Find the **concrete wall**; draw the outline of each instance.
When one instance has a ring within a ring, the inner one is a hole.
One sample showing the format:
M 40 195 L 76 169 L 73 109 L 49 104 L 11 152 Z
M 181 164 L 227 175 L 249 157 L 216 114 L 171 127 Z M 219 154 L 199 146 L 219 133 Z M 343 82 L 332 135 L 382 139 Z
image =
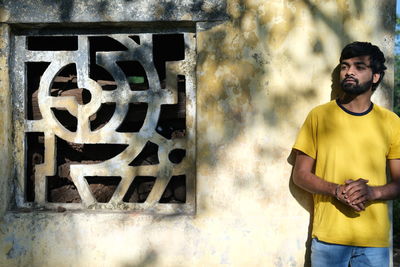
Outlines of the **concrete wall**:
M 272 0 L 268 1 L 246 0 L 227 0 L 226 11 L 230 18 L 213 14 L 210 18 L 203 16 L 170 15 L 170 19 L 199 21 L 197 37 L 197 99 L 196 212 L 194 216 L 161 216 L 136 213 L 35 212 L 5 211 L 10 198 L 8 183 L 13 179 L 13 151 L 11 121 L 11 105 L 7 67 L 9 24 L 34 23 L 34 18 L 16 19 L 22 9 L 29 10 L 30 1 L 7 1 L 0 10 L 0 18 L 3 22 L 0 29 L 0 105 L 2 110 L 0 117 L 0 173 L 1 181 L 0 266 L 261 266 L 303 266 L 308 256 L 307 244 L 311 206 L 310 197 L 291 183 L 291 148 L 299 128 L 308 112 L 313 106 L 329 101 L 336 92 L 332 82 L 332 72 L 338 63 L 339 52 L 346 43 L 356 40 L 367 40 L 380 46 L 387 56 L 389 69 L 383 84 L 373 98 L 376 103 L 386 106 L 391 106 L 393 82 L 393 59 L 395 8 L 395 0 L 376 1 L 372 0 Z M 107 11 L 108 17 L 89 13 L 85 16 L 74 15 L 74 8 L 65 16 L 61 7 L 52 8 L 64 16 L 46 16 L 43 22 L 87 22 L 92 14 L 95 22 L 115 21 L 111 5 Z M 178 1 L 178 6 L 194 2 L 206 14 L 211 1 Z M 135 1 L 114 1 L 134 6 Z M 54 2 L 42 0 L 45 6 Z M 74 1 L 76 7 L 84 1 Z M 213 19 L 213 23 L 200 22 Z

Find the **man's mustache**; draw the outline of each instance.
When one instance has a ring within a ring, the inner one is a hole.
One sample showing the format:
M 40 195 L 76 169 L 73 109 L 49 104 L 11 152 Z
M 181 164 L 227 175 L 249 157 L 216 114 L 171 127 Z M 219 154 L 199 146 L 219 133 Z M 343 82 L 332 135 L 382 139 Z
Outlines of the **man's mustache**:
M 344 81 L 353 81 L 358 83 L 358 79 L 349 77 L 350 78 L 346 78 L 342 81 L 346 82 Z
M 359 82 L 359 80 L 355 78 L 347 77 L 349 78 L 345 78 L 344 81 L 343 79 L 341 83 L 342 85 L 348 82 L 355 82 L 357 85 Z

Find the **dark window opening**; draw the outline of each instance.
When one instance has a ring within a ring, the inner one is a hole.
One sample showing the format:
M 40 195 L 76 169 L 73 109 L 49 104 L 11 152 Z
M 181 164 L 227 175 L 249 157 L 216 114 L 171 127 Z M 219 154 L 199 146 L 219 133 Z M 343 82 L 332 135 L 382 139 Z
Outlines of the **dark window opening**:
M 161 82 L 162 88 L 165 88 L 166 70 L 166 61 L 179 61 L 185 59 L 185 53 L 184 55 L 185 47 L 184 38 L 183 34 L 154 34 L 153 37 L 153 58 L 155 66 Z
M 153 187 L 156 179 L 155 177 L 147 176 L 138 176 L 136 177 L 135 177 L 123 199 L 124 202 L 137 203 L 141 203 L 145 202 Z
M 47 182 L 47 202 L 58 203 L 81 203 L 81 199 L 79 194 L 74 183 L 70 179 L 56 175 L 56 176 L 46 176 Z
M 100 129 L 106 125 L 114 114 L 116 108 L 116 104 L 114 103 L 102 103 L 100 107 L 97 111 L 97 112 L 90 116 L 89 118 L 91 131 L 95 131 Z
M 121 177 L 106 177 L 94 176 L 92 177 L 85 177 L 89 185 L 90 190 L 93 196 L 96 200 L 96 201 L 101 203 L 105 203 L 109 202 L 113 195 L 117 187 L 121 180 Z
M 26 139 L 27 150 L 26 155 L 26 178 L 25 193 L 25 197 L 27 202 L 33 202 L 35 198 L 35 190 L 34 186 L 35 180 L 35 175 L 36 165 L 42 164 L 44 161 L 44 151 L 45 153 L 44 144 L 44 133 L 28 132 L 25 137 Z
M 116 63 L 118 64 L 118 65 L 124 73 L 128 81 L 131 90 L 136 91 L 141 91 L 149 89 L 149 84 L 145 70 L 141 64 L 137 61 L 121 61 Z
M 83 105 L 88 104 L 91 100 L 91 95 L 90 91 L 84 88 L 78 88 L 77 79 L 77 72 L 75 64 L 69 64 L 62 69 L 58 76 L 54 78 L 50 92 L 50 95 L 55 97 L 59 96 L 63 97 L 64 96 L 74 96 L 78 104 Z
M 101 86 L 103 90 L 107 91 L 111 91 L 116 89 L 117 87 L 116 83 L 114 79 L 110 73 L 107 70 L 100 66 L 94 63 L 90 65 L 90 78 L 94 80 Z
M 125 46 L 116 40 L 110 37 L 106 36 L 91 36 L 93 37 L 89 37 L 90 47 L 90 52 L 91 58 L 95 59 L 96 52 L 101 51 L 126 51 L 127 49 Z
M 68 110 L 64 109 L 55 108 L 51 108 L 52 111 L 55 116 L 60 123 L 67 129 L 72 132 L 76 132 L 78 123 L 77 118 L 68 112 Z
M 129 165 L 130 166 L 137 166 L 150 165 L 154 165 L 159 164 L 158 153 L 158 145 L 155 144 L 149 141 L 148 141 L 142 150 L 137 156 Z
M 91 99 L 91 95 L 90 91 L 84 88 L 78 88 L 77 81 L 77 72 L 75 64 L 70 64 L 65 66 L 58 75 L 53 81 L 51 90 L 50 92 L 51 96 L 74 96 L 78 104 L 83 105 L 89 103 Z
M 168 157 L 171 162 L 175 164 L 180 164 L 178 163 L 182 162 L 182 161 L 186 154 L 186 150 L 182 149 L 174 149 L 169 153 Z
M 167 186 L 159 202 L 162 203 L 185 203 L 186 201 L 186 176 L 184 175 L 178 175 L 180 176 L 175 176 L 171 177 L 170 181 Z
M 73 51 L 78 49 L 78 36 L 32 36 L 27 38 L 27 46 L 28 50 L 45 51 Z
M 170 105 L 161 105 L 160 117 L 157 125 L 156 130 L 159 134 L 168 139 L 181 138 L 185 136 L 186 132 L 186 87 L 185 75 L 177 75 L 178 99 L 178 103 Z
M 135 41 L 139 46 L 140 44 L 140 37 L 136 35 L 132 35 L 134 36 L 130 36 L 128 37 Z
M 51 64 L 47 62 L 27 62 L 26 65 L 27 89 L 26 87 L 27 94 L 26 103 L 27 108 L 26 111 L 26 118 L 29 120 L 38 120 L 43 119 L 39 109 L 38 100 L 38 94 L 40 82 L 41 77 L 47 68 Z
M 143 124 L 146 117 L 148 105 L 147 103 L 130 103 L 129 106 L 128 110 L 124 119 L 119 127 L 118 127 L 116 131 L 119 132 L 139 132 Z

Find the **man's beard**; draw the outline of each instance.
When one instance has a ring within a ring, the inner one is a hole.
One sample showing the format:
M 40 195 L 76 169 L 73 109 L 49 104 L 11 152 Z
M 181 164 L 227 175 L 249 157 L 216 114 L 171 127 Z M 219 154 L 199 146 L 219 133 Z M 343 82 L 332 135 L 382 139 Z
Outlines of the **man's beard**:
M 341 83 L 341 87 L 343 91 L 349 94 L 355 95 L 359 95 L 364 93 L 370 89 L 373 83 L 372 79 L 364 83 L 360 84 L 358 79 L 353 78 L 351 79 L 355 81 L 355 83 L 346 83 L 346 79 L 344 79 Z

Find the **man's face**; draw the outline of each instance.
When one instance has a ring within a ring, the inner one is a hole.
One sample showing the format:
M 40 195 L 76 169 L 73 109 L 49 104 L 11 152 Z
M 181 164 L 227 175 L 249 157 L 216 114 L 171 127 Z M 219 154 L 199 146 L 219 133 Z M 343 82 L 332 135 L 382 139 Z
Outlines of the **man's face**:
M 370 65 L 370 56 L 361 56 L 342 60 L 340 64 L 340 79 L 341 87 L 343 91 L 349 94 L 355 95 L 359 95 L 364 93 L 371 89 L 372 84 L 378 82 L 380 74 L 373 74 Z

